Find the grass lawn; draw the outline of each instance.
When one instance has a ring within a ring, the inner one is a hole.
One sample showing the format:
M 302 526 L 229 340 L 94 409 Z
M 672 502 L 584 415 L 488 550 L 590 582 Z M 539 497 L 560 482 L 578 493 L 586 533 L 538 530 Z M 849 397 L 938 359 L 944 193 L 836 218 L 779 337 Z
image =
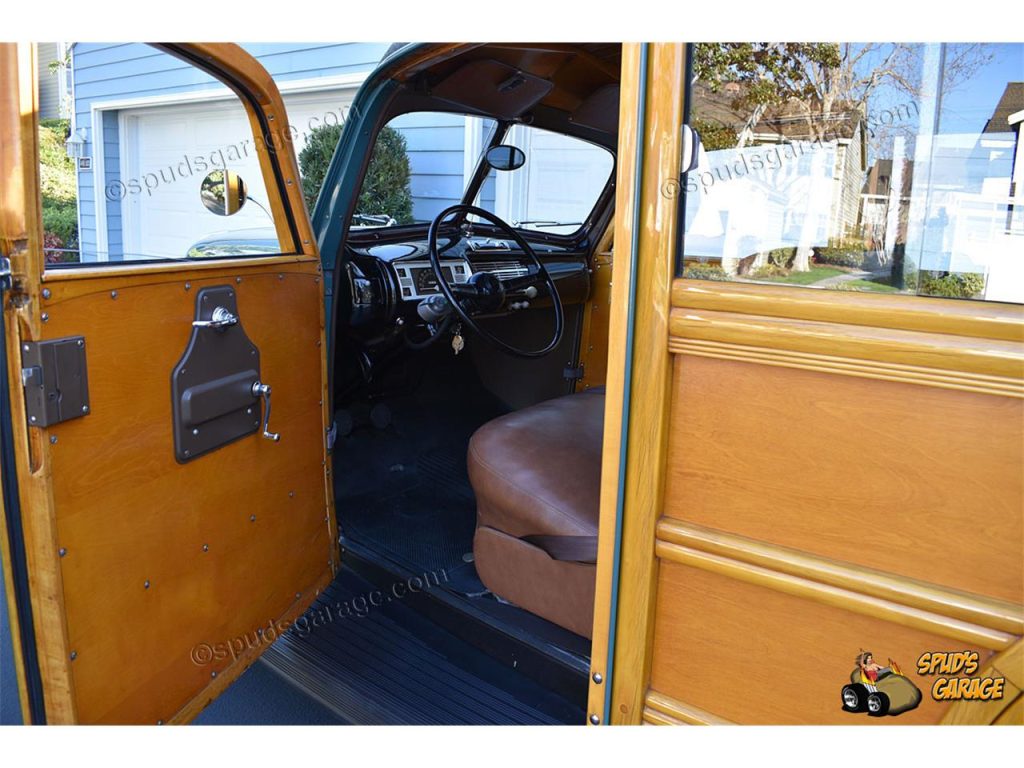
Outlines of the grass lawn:
M 899 291 L 897 287 L 880 280 L 862 279 L 849 281 L 842 284 L 843 287 L 854 290 L 863 290 L 890 293 Z
M 808 285 L 819 281 L 828 278 L 843 274 L 849 271 L 844 269 L 828 266 L 812 266 L 808 271 L 800 272 L 793 272 L 787 276 L 756 277 L 755 280 L 800 285 Z

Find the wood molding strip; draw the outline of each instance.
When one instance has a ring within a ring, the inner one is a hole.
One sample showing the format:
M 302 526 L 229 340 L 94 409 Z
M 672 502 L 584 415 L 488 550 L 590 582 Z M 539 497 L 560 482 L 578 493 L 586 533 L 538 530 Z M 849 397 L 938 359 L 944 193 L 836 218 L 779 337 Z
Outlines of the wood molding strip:
M 658 539 L 655 548 L 656 554 L 661 558 L 834 607 L 884 620 L 962 641 L 993 650 L 1004 650 L 1018 639 L 1015 635 L 858 592 L 695 549 Z
M 1024 306 L 976 301 L 961 301 L 905 295 L 881 295 L 864 292 L 844 292 L 749 283 L 678 279 L 672 285 L 672 303 L 674 307 L 776 317 L 962 336 L 1020 342 L 1024 341 Z
M 669 342 L 669 349 L 674 353 L 838 374 L 866 378 L 1019 398 L 1024 398 L 1024 381 L 1010 378 L 941 370 L 914 366 L 869 361 L 826 355 L 805 353 L 742 345 L 673 337 Z
M 719 725 L 735 725 L 733 722 L 717 716 L 697 707 L 682 702 L 654 690 L 649 689 L 645 698 L 644 715 L 645 721 L 655 724 Z
M 878 570 L 812 555 L 802 551 L 669 518 L 663 517 L 657 525 L 658 540 L 844 589 L 1012 635 L 1024 635 L 1024 607 L 1010 602 L 960 591 Z
M 1000 699 L 993 699 L 985 701 L 955 700 L 942 719 L 941 724 L 964 725 L 987 725 L 997 721 L 1008 711 L 1007 718 L 1018 718 L 1017 711 L 1014 707 L 1021 694 L 1021 688 L 1024 684 L 1024 640 L 1018 640 L 1015 644 L 992 659 L 977 673 L 977 677 L 1005 677 L 1004 696 Z
M 817 355 L 824 359 L 836 357 L 929 369 L 994 377 L 1005 381 L 1007 387 L 1024 380 L 1024 348 L 1019 342 L 1002 340 L 967 340 L 963 337 L 851 325 L 713 311 L 697 311 L 677 308 L 672 310 L 669 323 L 671 335 L 679 339 L 696 340 Z

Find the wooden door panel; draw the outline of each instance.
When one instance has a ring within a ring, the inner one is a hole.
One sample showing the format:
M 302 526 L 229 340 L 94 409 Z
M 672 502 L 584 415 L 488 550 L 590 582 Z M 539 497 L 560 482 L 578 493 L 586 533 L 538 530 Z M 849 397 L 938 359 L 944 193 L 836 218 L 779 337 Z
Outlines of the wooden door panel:
M 315 307 L 321 295 L 316 262 L 245 266 L 190 281 L 173 274 L 119 280 L 49 279 L 47 338 L 80 334 L 85 317 L 91 414 L 50 428 L 53 489 L 69 644 L 75 657 L 71 667 L 79 719 L 84 722 L 167 721 L 201 688 L 235 661 L 230 655 L 196 664 L 191 652 L 202 643 L 210 647 L 249 635 L 287 616 L 300 599 L 294 584 L 308 595 L 330 580 L 334 562 L 333 535 L 324 496 L 320 327 L 309 327 L 304 335 L 281 331 L 296 324 L 282 323 L 295 306 Z M 240 322 L 260 353 L 262 380 L 273 386 L 271 428 L 282 434 L 278 444 L 253 434 L 181 466 L 175 459 L 171 426 L 170 374 L 188 344 L 197 290 L 225 283 L 236 289 Z

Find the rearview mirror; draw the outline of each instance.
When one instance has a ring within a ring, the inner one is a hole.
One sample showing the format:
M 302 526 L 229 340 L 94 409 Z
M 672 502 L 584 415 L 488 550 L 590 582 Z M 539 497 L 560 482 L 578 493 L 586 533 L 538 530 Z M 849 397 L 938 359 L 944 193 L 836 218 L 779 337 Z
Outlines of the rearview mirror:
M 521 167 L 525 164 L 526 158 L 524 152 L 515 146 L 507 145 L 498 145 L 490 148 L 485 155 L 486 162 L 493 168 L 502 171 L 508 171 L 515 170 Z
M 243 206 L 248 198 L 246 185 L 240 176 L 234 172 L 224 169 L 217 169 L 209 173 L 202 181 L 200 191 L 201 201 L 208 210 L 217 215 L 228 216 L 237 213 Z

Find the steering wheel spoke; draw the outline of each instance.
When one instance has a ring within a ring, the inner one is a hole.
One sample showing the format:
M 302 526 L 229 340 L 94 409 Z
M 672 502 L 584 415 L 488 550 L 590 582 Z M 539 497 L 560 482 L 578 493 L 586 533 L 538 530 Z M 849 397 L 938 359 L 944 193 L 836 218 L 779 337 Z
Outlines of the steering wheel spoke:
M 524 289 L 534 285 L 538 282 L 543 280 L 539 270 L 533 270 L 524 275 L 503 279 L 500 281 L 505 291 L 516 291 Z
M 512 355 L 529 358 L 541 357 L 553 351 L 561 341 L 564 328 L 564 311 L 556 284 L 528 242 L 511 226 L 489 211 L 468 204 L 458 204 L 441 211 L 431 224 L 428 235 L 429 259 L 439 287 L 465 325 L 494 346 Z M 528 262 L 527 274 L 502 280 L 492 273 L 480 272 L 473 275 L 468 283 L 452 284 L 446 280 L 442 267 L 438 245 L 439 233 L 443 223 L 456 214 L 470 215 L 490 223 L 514 241 Z M 551 298 L 554 315 L 554 332 L 548 344 L 540 349 L 522 349 L 504 341 L 479 325 L 472 315 L 494 311 L 502 308 L 507 292 L 522 291 L 538 285 L 545 285 Z

